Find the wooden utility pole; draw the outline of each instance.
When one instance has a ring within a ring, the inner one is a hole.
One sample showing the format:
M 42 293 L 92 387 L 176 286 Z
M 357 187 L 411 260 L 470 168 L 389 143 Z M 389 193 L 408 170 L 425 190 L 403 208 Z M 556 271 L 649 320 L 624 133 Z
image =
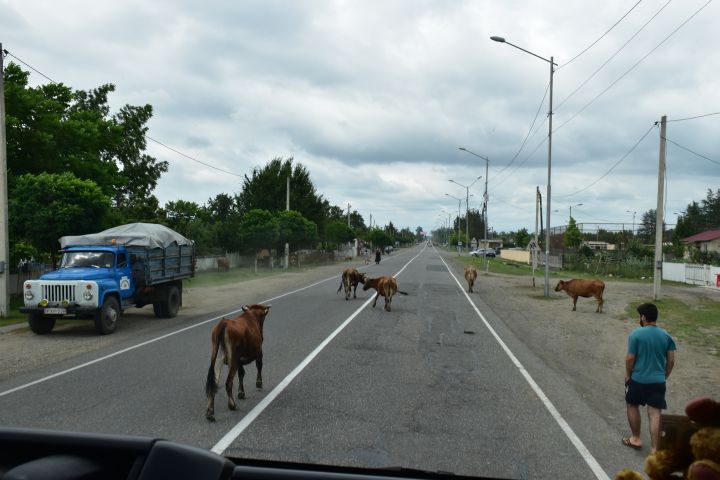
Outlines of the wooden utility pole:
M 9 262 L 8 206 L 7 177 L 6 138 L 5 117 L 4 88 L 4 70 L 3 61 L 5 52 L 0 42 L 0 318 L 7 317 L 9 312 L 8 294 Z
M 654 260 L 655 262 L 653 284 L 653 297 L 656 301 L 660 294 L 661 281 L 662 281 L 663 236 L 664 224 L 663 219 L 665 168 L 666 144 L 666 116 L 662 116 L 660 124 L 659 164 L 657 198 L 656 217 L 655 250 Z
M 289 211 L 290 195 L 290 176 L 288 175 L 286 182 L 286 211 Z M 285 250 L 284 254 L 285 258 L 285 269 L 289 268 L 289 244 L 287 241 L 285 244 Z

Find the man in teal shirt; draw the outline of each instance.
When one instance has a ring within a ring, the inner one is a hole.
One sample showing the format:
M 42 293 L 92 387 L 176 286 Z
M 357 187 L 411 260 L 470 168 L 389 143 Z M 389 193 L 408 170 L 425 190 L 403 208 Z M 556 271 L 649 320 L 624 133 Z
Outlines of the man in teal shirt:
M 638 450 L 642 449 L 640 405 L 647 405 L 652 451 L 656 451 L 659 435 L 661 410 L 668 408 L 665 399 L 666 381 L 674 367 L 676 344 L 668 333 L 656 325 L 658 314 L 657 307 L 651 303 L 644 303 L 637 308 L 640 318 L 640 327 L 632 331 L 629 337 L 626 359 L 625 392 L 628 421 L 633 436 L 621 439 L 624 445 Z

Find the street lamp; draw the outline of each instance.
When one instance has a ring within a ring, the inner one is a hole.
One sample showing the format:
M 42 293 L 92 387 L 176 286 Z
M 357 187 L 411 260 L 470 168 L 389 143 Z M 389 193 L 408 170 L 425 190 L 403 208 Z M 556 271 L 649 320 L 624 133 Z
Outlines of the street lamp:
M 633 225 L 632 230 L 633 232 L 633 236 L 635 236 L 635 217 L 637 212 L 635 211 L 626 210 L 626 213 L 632 213 L 633 215 Z
M 485 189 L 483 199 L 484 228 L 485 246 L 483 257 L 484 257 L 484 262 L 486 273 L 488 273 L 489 264 L 488 259 L 486 255 L 487 250 L 489 246 L 488 235 L 488 217 L 487 219 L 488 211 L 488 195 L 487 190 L 488 186 L 489 164 L 489 159 L 473 152 L 463 147 L 458 147 L 460 150 L 485 160 L 486 164 Z
M 574 207 L 581 206 L 584 204 L 582 203 L 578 203 L 580 204 L 572 205 L 569 208 L 569 215 L 571 219 L 573 218 L 572 215 L 572 208 Z
M 556 64 L 551 56 L 549 60 L 525 49 L 506 41 L 504 37 L 492 36 L 491 40 L 502 43 L 505 43 L 522 51 L 532 55 L 550 64 L 549 104 L 548 121 L 549 119 L 548 142 L 547 179 L 546 235 L 545 248 L 545 275 L 544 296 L 548 298 L 550 294 L 549 279 L 549 264 L 550 242 L 551 210 L 551 168 L 552 136 L 552 125 L 553 85 L 554 67 Z
M 470 251 L 469 232 L 469 188 L 476 182 L 482 178 L 482 176 L 478 176 L 471 184 L 467 186 L 463 185 L 458 182 L 451 179 L 449 181 L 458 185 L 466 189 L 466 245 L 468 249 L 468 253 Z
M 459 229 L 460 225 L 459 221 L 461 203 L 462 199 L 454 196 L 447 193 L 445 193 L 445 195 L 457 200 L 458 200 L 458 224 L 457 228 L 458 250 L 458 255 L 460 255 L 460 247 L 459 243 L 460 239 L 460 231 Z

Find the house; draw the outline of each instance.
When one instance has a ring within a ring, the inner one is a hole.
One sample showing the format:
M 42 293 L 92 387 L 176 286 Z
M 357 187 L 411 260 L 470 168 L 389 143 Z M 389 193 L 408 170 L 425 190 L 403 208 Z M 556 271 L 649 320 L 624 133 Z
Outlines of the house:
M 687 245 L 696 247 L 701 252 L 713 252 L 720 253 L 720 229 L 716 229 L 712 230 L 708 230 L 686 238 L 682 241 Z

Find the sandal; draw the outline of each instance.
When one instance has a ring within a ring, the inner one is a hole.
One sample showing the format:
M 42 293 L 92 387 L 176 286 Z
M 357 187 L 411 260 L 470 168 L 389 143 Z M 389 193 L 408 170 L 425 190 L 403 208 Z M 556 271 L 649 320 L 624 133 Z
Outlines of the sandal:
M 623 437 L 622 440 L 622 444 L 626 446 L 636 450 L 640 450 L 642 449 L 642 445 L 636 445 L 631 443 L 629 437 Z

